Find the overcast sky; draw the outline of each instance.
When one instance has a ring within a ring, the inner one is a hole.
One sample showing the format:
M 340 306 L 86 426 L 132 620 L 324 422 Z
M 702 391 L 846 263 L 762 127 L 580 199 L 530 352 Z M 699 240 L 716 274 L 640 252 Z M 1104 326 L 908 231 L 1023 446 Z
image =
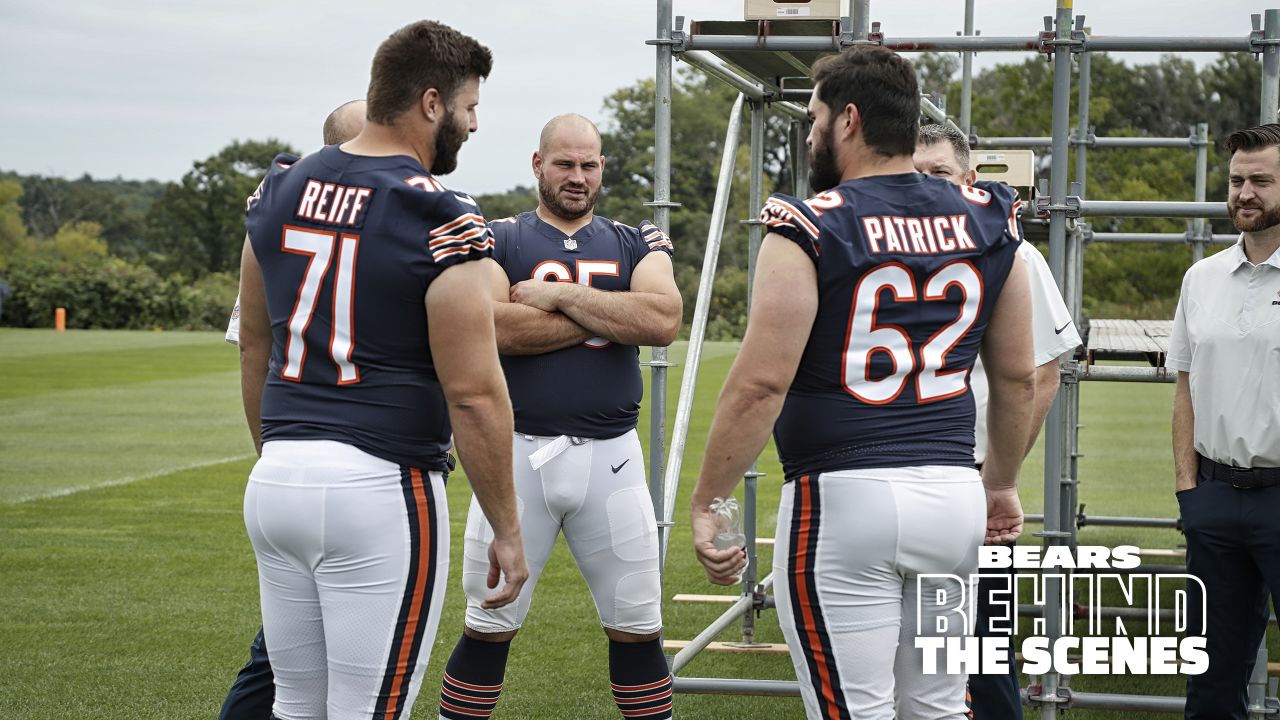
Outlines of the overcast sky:
M 207 2 L 164 0 L 7 0 L 0 4 L 0 169 L 43 174 L 173 180 L 233 140 L 279 138 L 306 152 L 319 147 L 321 121 L 335 105 L 364 94 L 371 57 L 378 44 L 395 28 L 424 17 L 445 22 L 489 45 L 495 56 L 494 72 L 482 89 L 478 131 L 464 147 L 459 167 L 446 184 L 474 193 L 496 192 L 531 182 L 528 160 L 543 122 L 566 110 L 601 119 L 603 97 L 654 73 L 654 50 L 644 43 L 656 33 L 656 3 L 639 0 L 457 0 L 453 2 L 392 0 L 215 0 Z M 1076 0 L 1075 7 L 1097 34 L 1247 36 L 1251 16 L 1267 6 L 1238 0 Z M 871 15 L 889 36 L 949 36 L 963 27 L 963 0 L 871 0 Z M 1053 13 L 1057 0 L 976 0 L 976 27 L 985 35 L 1032 36 L 1042 28 L 1042 16 Z M 694 20 L 741 19 L 743 0 L 675 0 L 675 14 Z M 1024 56 L 1002 53 L 980 56 L 979 67 Z M 1208 63 L 1216 56 L 1202 53 L 1191 58 Z M 1126 56 L 1131 63 L 1155 59 L 1149 56 Z

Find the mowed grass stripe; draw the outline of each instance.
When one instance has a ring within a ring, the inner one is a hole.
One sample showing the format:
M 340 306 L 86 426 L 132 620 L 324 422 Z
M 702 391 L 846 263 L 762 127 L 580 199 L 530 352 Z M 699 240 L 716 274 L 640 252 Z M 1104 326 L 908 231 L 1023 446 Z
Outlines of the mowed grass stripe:
M 0 328 L 0 358 L 30 356 L 68 352 L 95 352 L 117 350 L 135 350 L 163 348 L 186 345 L 231 347 L 224 342 L 224 333 L 211 331 L 81 330 L 70 330 L 60 333 L 48 329 Z
M 0 400 L 142 383 L 159 380 L 189 378 L 215 373 L 222 374 L 237 370 L 239 361 L 236 349 L 226 345 L 214 346 L 216 353 L 201 345 L 184 344 L 172 346 L 140 349 L 90 350 L 80 351 L 72 348 L 36 355 L 0 357 L 0 376 L 5 380 L 0 386 Z
M 242 416 L 236 372 L 222 372 L 183 379 L 133 383 L 0 401 L 0 503 L 11 503 L 42 496 L 62 494 L 70 489 L 115 484 L 121 481 L 249 453 L 252 449 Z

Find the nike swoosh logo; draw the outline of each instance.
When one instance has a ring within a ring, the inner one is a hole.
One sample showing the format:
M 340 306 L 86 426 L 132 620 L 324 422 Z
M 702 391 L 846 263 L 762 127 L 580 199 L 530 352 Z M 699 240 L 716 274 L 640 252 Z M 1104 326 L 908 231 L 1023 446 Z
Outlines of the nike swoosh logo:
M 613 474 L 617 474 L 629 461 L 629 457 L 620 464 L 616 466 L 610 466 Z
M 1055 334 L 1061 334 L 1065 329 L 1071 325 L 1070 321 L 1062 326 L 1062 327 L 1055 329 Z

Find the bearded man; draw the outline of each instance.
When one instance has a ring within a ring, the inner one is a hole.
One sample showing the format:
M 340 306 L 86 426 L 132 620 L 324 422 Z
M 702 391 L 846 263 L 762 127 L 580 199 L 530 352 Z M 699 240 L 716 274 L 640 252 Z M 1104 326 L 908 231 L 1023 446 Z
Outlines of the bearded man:
M 513 467 L 531 576 L 516 603 L 503 608 L 484 607 L 489 566 L 486 551 L 493 529 L 473 500 L 464 539 L 463 584 L 468 601 L 464 630 L 444 671 L 439 717 L 454 720 L 488 718 L 499 701 L 510 645 L 527 614 L 533 589 L 561 530 L 592 593 L 609 646 L 609 670 L 613 696 L 624 717 L 653 720 L 672 716 L 671 677 L 661 648 L 660 569 L 656 520 L 646 483 L 641 446 L 635 429 L 642 392 L 638 345 L 668 346 L 675 338 L 682 319 L 682 300 L 673 278 L 671 241 L 647 220 L 634 227 L 593 214 L 605 164 L 599 131 L 588 119 L 570 113 L 553 118 L 543 130 L 531 164 L 540 189 L 537 209 L 494 222 L 493 309 L 499 349 L 515 412 Z
M 1228 210 L 1241 236 L 1236 244 L 1195 264 L 1185 273 L 1165 366 L 1178 371 L 1173 410 L 1172 434 L 1177 498 L 1186 537 L 1188 571 L 1201 581 L 1189 583 L 1190 618 L 1202 620 L 1209 666 L 1204 674 L 1188 676 L 1186 719 L 1243 720 L 1247 713 L 1246 687 L 1267 622 L 1268 589 L 1274 605 L 1280 582 L 1280 448 L 1280 296 L 1280 124 L 1269 124 L 1232 133 L 1226 145 L 1230 153 Z

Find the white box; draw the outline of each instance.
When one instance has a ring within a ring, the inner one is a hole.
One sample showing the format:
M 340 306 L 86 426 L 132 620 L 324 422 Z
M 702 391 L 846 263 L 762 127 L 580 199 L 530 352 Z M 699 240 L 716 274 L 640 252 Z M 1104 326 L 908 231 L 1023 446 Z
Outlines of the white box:
M 830 20 L 839 19 L 842 15 L 842 5 L 847 6 L 849 0 L 745 0 L 745 20 L 756 20 L 805 19 Z
M 1035 163 L 1033 150 L 973 150 L 970 156 L 970 165 L 977 173 L 977 179 L 999 181 L 1017 189 L 1024 200 L 1029 200 L 1035 185 Z

